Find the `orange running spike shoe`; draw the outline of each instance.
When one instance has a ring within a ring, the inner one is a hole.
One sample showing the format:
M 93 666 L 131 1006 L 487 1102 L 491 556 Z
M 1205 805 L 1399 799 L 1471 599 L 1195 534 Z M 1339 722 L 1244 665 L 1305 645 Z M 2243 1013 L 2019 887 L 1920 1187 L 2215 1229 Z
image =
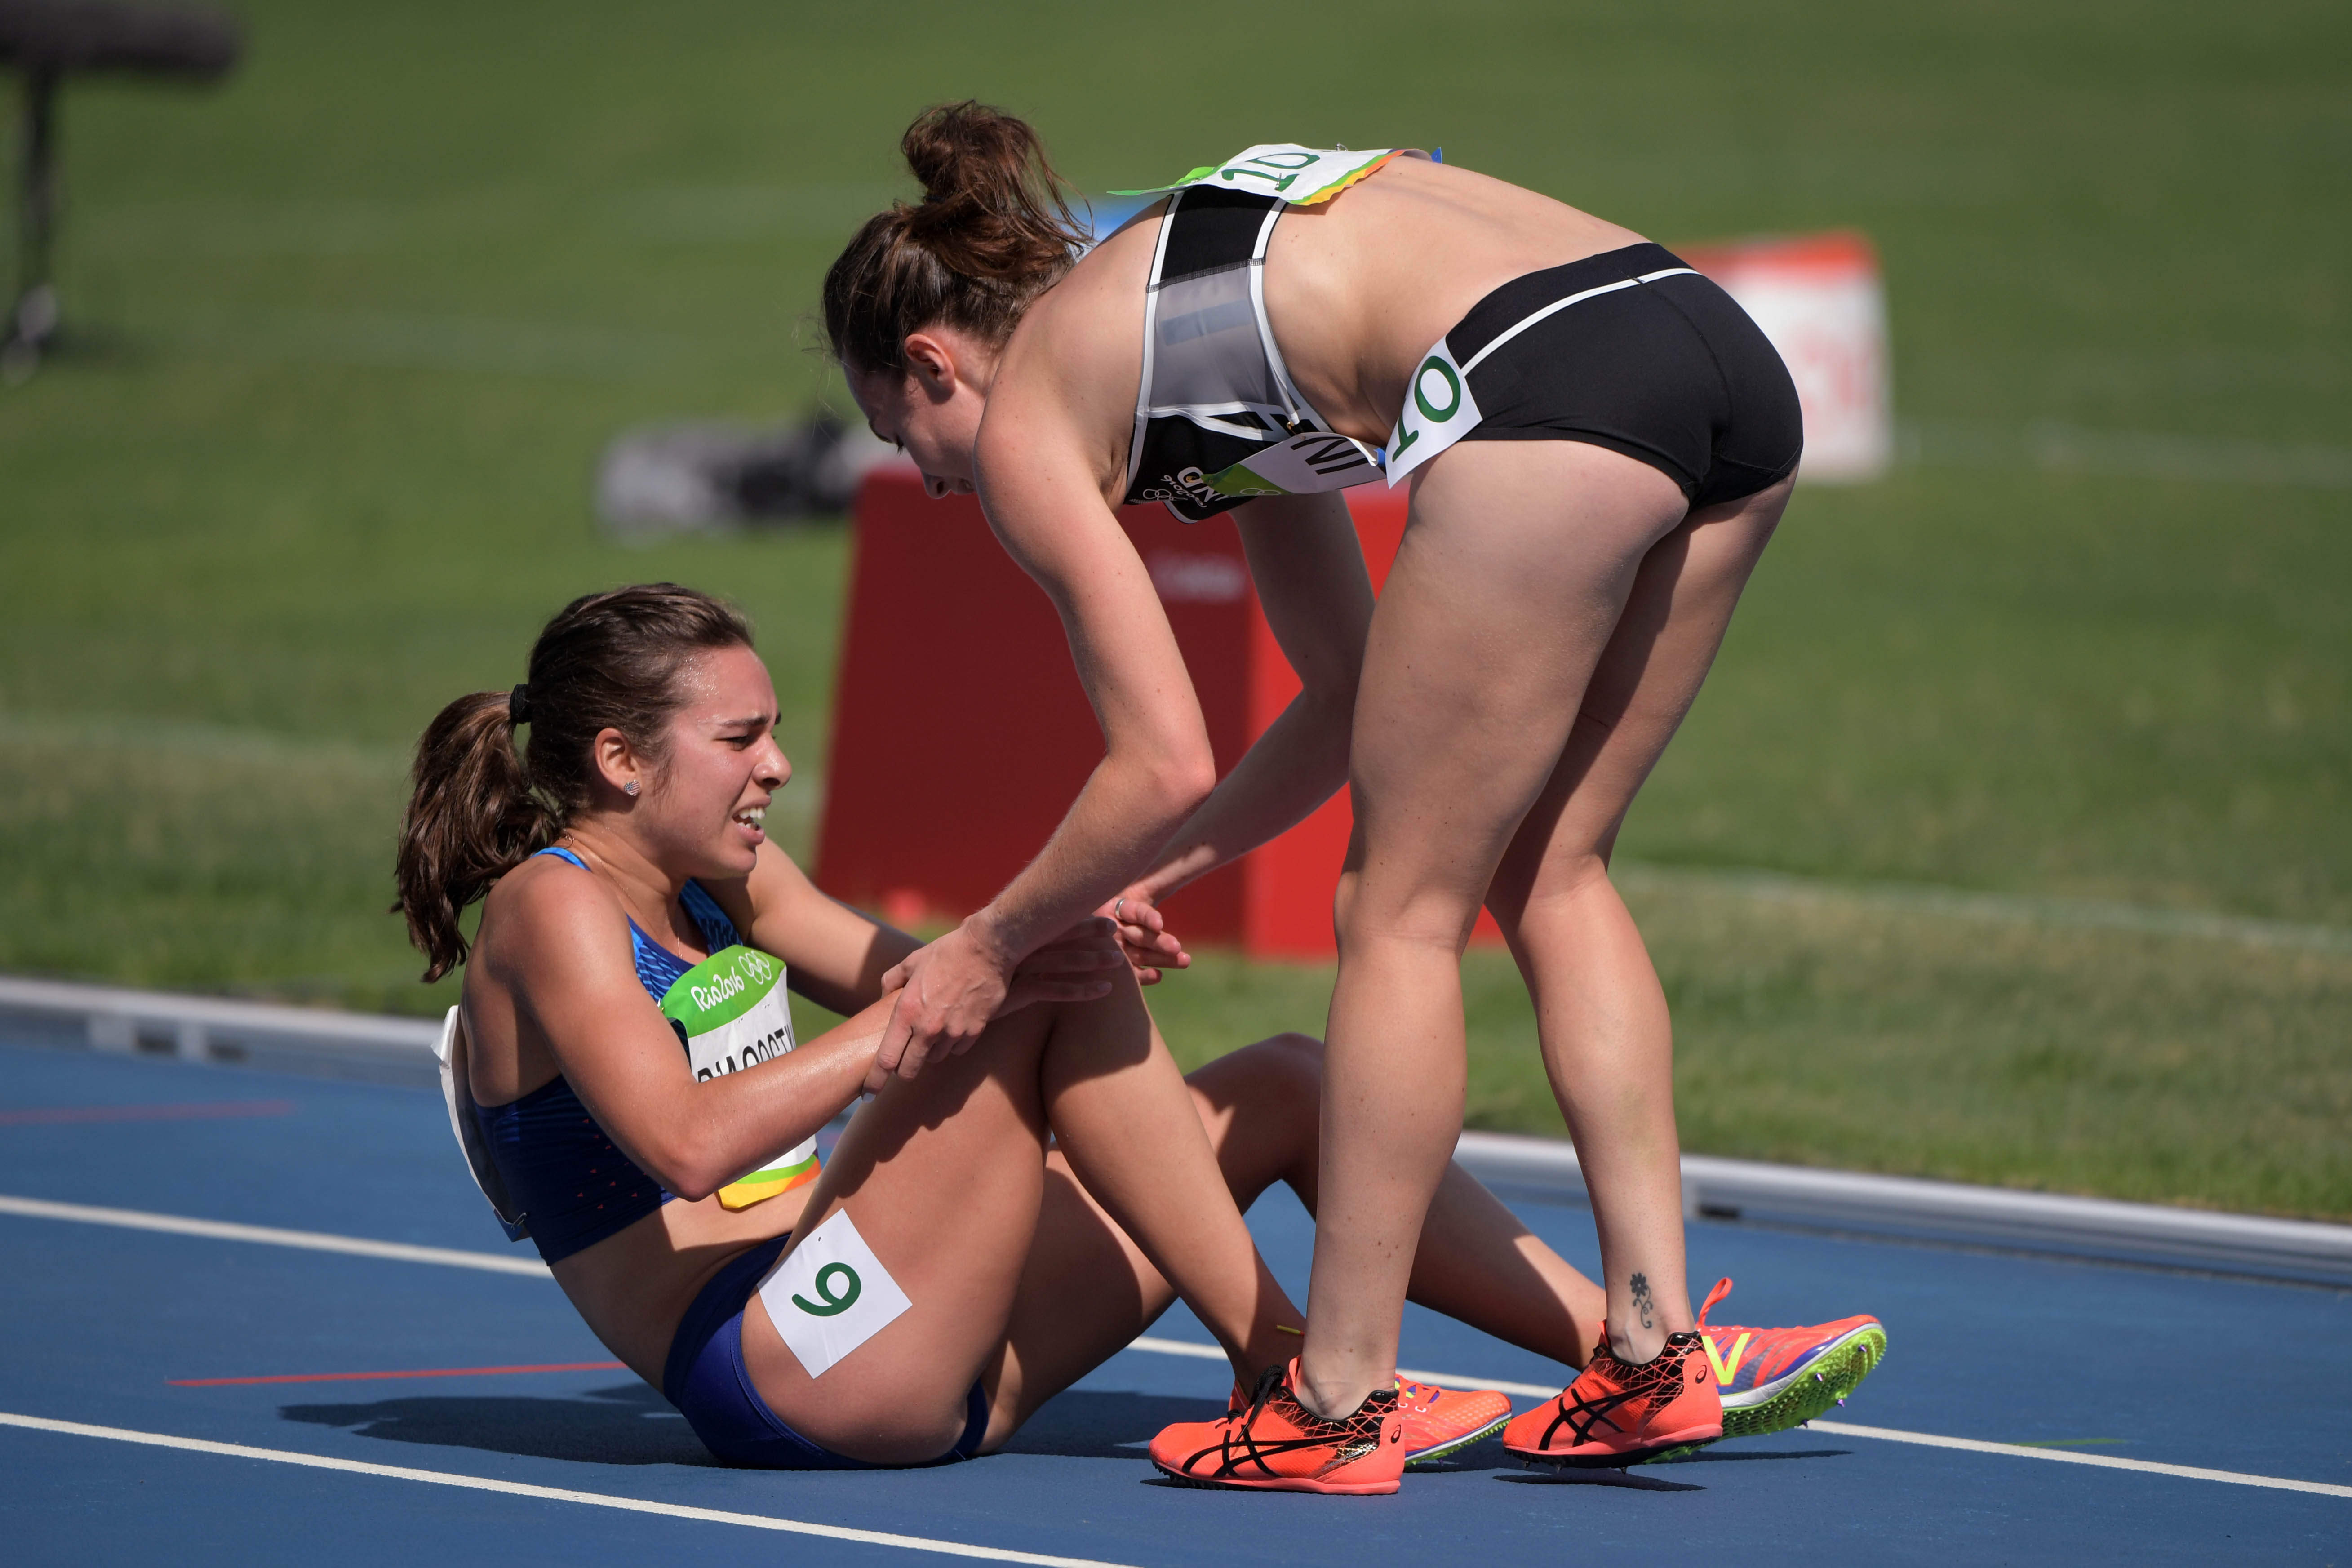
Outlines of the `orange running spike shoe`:
M 1620 1361 L 1611 1350 L 1605 1329 L 1589 1364 L 1560 1395 L 1510 1420 L 1503 1436 L 1506 1449 L 1528 1463 L 1615 1468 L 1667 1457 L 1717 1440 L 1723 1433 L 1723 1411 L 1701 1336 L 1695 1331 L 1669 1334 L 1657 1357 L 1636 1365 Z
M 1822 1415 L 1841 1404 L 1885 1357 L 1888 1337 L 1879 1320 L 1865 1314 L 1819 1325 L 1787 1328 L 1717 1327 L 1706 1323 L 1707 1313 L 1732 1288 L 1728 1279 L 1719 1281 L 1698 1313 L 1698 1326 L 1722 1398 L 1726 1437 L 1765 1435 L 1783 1431 Z
M 1500 1430 L 1511 1417 L 1509 1397 L 1494 1390 L 1448 1390 L 1433 1384 L 1409 1380 L 1401 1373 L 1396 1379 L 1399 1417 L 1404 1432 L 1405 1466 L 1409 1468 L 1447 1457 Z M 1227 1416 L 1241 1414 L 1252 1396 L 1236 1383 L 1229 1397 Z
M 1511 1418 L 1511 1404 L 1507 1394 L 1492 1390 L 1450 1390 L 1397 1375 L 1398 1413 L 1403 1429 L 1404 1464 L 1408 1467 L 1444 1458 L 1502 1429 Z
M 1295 1394 L 1298 1363 L 1295 1360 L 1262 1373 L 1247 1406 L 1212 1422 L 1173 1424 L 1154 1438 L 1149 1450 L 1154 1465 L 1174 1479 L 1199 1486 L 1345 1494 L 1387 1494 L 1398 1490 L 1404 1459 L 1403 1431 L 1394 1391 L 1375 1392 L 1354 1415 L 1333 1422 L 1307 1410 Z

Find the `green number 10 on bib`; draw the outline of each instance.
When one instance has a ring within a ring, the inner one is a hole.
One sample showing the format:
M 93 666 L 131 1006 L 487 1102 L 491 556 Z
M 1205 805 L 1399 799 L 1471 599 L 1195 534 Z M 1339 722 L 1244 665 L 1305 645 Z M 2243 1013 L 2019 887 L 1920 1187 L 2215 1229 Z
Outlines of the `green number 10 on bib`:
M 680 976 L 662 999 L 661 1011 L 678 1030 L 698 1083 L 743 1069 L 793 1050 L 794 1044 L 784 986 L 785 966 L 772 956 L 739 943 L 720 951 Z M 815 1180 L 821 1170 L 814 1136 L 722 1187 L 718 1194 L 723 1206 L 736 1211 Z

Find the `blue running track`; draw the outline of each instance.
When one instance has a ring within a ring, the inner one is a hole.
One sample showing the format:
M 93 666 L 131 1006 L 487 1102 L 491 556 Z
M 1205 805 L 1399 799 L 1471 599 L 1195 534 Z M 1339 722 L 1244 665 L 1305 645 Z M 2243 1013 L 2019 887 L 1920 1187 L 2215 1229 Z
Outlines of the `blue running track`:
M 1702 1223 L 1691 1229 L 1692 1279 L 1737 1278 L 1727 1322 L 1810 1321 L 1870 1310 L 1889 1325 L 1890 1358 L 1832 1423 L 1710 1448 L 1688 1462 L 1559 1480 L 1521 1472 L 1492 1441 L 1382 1500 L 1207 1492 L 1158 1481 L 1139 1447 L 1162 1424 L 1218 1409 L 1227 1384 L 1222 1361 L 1136 1348 L 1050 1405 L 1003 1456 L 930 1471 L 793 1475 L 719 1468 L 657 1394 L 614 1369 L 194 1385 L 209 1380 L 601 1363 L 609 1359 L 543 1276 L 100 1223 L 96 1207 L 517 1258 L 467 1180 L 434 1090 L 48 1048 L 18 1033 L 0 1048 L 0 1561 L 13 1565 L 122 1563 L 892 1563 L 1054 1558 L 1156 1567 L 1199 1563 L 2352 1563 L 2352 1292 L 2237 1279 Z M 1416 1309 L 1405 1326 L 1405 1364 L 1458 1378 L 1557 1387 L 1561 1368 Z M 1303 1300 L 1310 1227 L 1281 1193 L 1250 1216 L 1274 1268 Z M 1596 1268 L 1587 1212 L 1521 1202 L 1526 1220 L 1580 1268 Z M 2056 1460 L 2063 1453 L 2218 1471 L 2311 1489 Z M 1179 1308 L 1151 1338 L 1205 1346 L 1207 1334 Z M 1955 1449 L 1892 1435 L 2044 1446 Z

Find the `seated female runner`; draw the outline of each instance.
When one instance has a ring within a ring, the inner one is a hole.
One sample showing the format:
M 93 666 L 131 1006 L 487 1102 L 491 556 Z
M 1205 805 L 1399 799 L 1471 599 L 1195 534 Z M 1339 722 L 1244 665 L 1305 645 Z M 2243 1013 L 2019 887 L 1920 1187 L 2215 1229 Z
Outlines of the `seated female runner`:
M 992 1026 L 965 1052 L 877 1069 L 902 962 L 919 943 L 819 894 L 761 826 L 791 767 L 772 738 L 777 700 L 742 618 L 705 594 L 658 584 L 590 595 L 564 608 L 537 639 L 526 685 L 451 702 L 422 737 L 399 858 L 400 905 L 432 978 L 467 964 L 445 1048 L 452 1113 L 484 1189 L 517 1239 L 527 1232 L 598 1339 L 678 1407 L 713 1454 L 734 1465 L 792 1468 L 921 1464 L 993 1450 L 1050 1396 L 1129 1343 L 1181 1294 L 1227 1352 L 1241 1389 L 1293 1356 L 1303 1320 L 1257 1256 L 1239 1212 L 1277 1180 L 1315 1207 L 1320 1046 L 1296 1035 L 1262 1041 L 1182 1079 L 1158 1037 L 1109 920 L 1091 920 L 1027 958 Z M 1578 1365 L 1599 1333 L 1604 1298 L 1457 1166 L 1444 1175 L 1413 1272 L 1414 1298 L 1512 1342 Z M 1426 1459 L 1486 1436 L 1509 1415 L 1504 1396 L 1408 1384 L 1383 1437 Z M 1752 1401 L 1756 1431 L 1794 1424 L 1801 1373 L 1878 1331 L 1872 1320 L 1791 1334 L 1769 1358 L 1786 1364 Z M 795 1048 L 782 998 L 787 983 L 847 1021 Z M 870 1089 L 819 1174 L 813 1135 Z M 470 961 L 459 915 L 488 895 Z

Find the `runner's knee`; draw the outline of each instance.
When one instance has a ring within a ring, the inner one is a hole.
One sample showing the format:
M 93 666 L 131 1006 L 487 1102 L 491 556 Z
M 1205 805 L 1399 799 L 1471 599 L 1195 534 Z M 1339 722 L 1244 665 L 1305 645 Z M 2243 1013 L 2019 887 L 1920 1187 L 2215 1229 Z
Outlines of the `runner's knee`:
M 1465 947 L 1480 910 L 1480 899 L 1448 890 L 1425 890 L 1408 896 L 1381 896 L 1360 886 L 1339 898 L 1335 908 L 1335 926 L 1341 954 L 1378 947 L 1423 947 L 1459 952 Z
M 1306 1105 L 1311 1117 L 1321 1095 L 1324 1047 L 1321 1039 L 1301 1033 L 1285 1032 L 1229 1053 L 1188 1076 L 1188 1081 L 1213 1103 L 1231 1108 L 1235 1114 L 1249 1115 L 1268 1110 L 1288 1110 Z
M 1324 1046 L 1320 1038 L 1296 1032 L 1286 1032 L 1259 1042 L 1247 1049 L 1261 1061 L 1259 1069 L 1267 1098 L 1292 1109 L 1306 1106 L 1311 1115 L 1319 1103 L 1323 1079 Z
M 1569 914 L 1597 887 L 1609 884 L 1609 866 L 1601 849 L 1549 854 L 1525 881 L 1507 873 L 1498 876 L 1490 907 L 1507 939 L 1515 941 L 1522 929 Z

